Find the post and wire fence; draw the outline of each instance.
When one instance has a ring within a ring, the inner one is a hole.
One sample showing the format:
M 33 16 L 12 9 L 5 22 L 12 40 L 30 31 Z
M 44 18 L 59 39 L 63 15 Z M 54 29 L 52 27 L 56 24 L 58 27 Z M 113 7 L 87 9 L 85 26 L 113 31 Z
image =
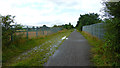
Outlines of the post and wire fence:
M 103 23 L 96 23 L 98 24 L 86 25 L 88 26 L 83 26 L 82 31 L 88 32 L 89 33 L 94 36 L 99 38 L 100 39 L 104 39 L 105 33 L 106 32 L 105 25 L 107 24 Z
M 27 38 L 28 39 L 34 38 L 38 37 L 52 34 L 62 30 L 64 28 L 60 27 L 48 27 L 36 28 L 32 28 L 26 27 L 28 28 L 23 28 L 22 30 L 18 30 L 13 34 L 11 34 L 11 41 L 14 41 L 15 36 L 14 35 L 18 36 Z M 21 35 L 22 36 L 20 36 L 20 35 Z

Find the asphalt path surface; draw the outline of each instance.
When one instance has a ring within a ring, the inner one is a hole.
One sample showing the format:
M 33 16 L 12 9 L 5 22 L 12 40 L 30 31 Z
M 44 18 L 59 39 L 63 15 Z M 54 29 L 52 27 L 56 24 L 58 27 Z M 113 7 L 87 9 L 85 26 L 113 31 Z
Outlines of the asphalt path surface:
M 90 66 L 91 65 L 90 58 L 90 48 L 91 48 L 89 44 L 88 43 L 88 42 L 80 33 L 75 30 L 75 31 L 72 32 L 68 38 L 69 39 L 66 39 L 63 43 L 58 49 L 59 50 L 56 50 L 54 54 L 52 55 L 54 56 L 49 57 L 49 59 L 45 65 L 43 66 Z

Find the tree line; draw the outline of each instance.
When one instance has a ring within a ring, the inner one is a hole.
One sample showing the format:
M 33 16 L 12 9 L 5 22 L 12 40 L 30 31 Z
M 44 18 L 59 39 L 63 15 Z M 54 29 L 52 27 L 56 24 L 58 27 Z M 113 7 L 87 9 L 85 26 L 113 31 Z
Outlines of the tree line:
M 73 29 L 74 27 L 69 21 L 69 24 L 59 25 L 55 25 L 52 27 L 61 27 L 65 29 Z

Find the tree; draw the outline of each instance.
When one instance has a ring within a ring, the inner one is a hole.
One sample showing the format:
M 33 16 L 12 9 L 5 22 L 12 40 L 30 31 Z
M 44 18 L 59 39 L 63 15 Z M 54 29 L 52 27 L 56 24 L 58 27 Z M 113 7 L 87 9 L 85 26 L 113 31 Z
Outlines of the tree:
M 7 15 L 5 16 L 1 16 L 2 20 L 2 22 L 0 23 L 2 26 L 2 38 L 3 42 L 2 40 L 3 45 L 8 45 L 9 44 L 11 40 L 10 41 L 11 34 L 15 33 L 16 31 L 17 30 L 22 28 L 23 27 L 19 24 L 11 25 L 11 24 L 15 23 L 14 20 L 15 16 Z
M 72 26 L 74 25 L 71 25 L 70 21 L 69 24 L 69 29 L 75 28 Z
M 46 28 L 48 26 L 44 25 L 42 26 Z
M 56 25 L 52 26 L 55 27 L 59 27 Z
M 105 44 L 102 46 L 104 50 L 104 53 L 101 55 L 107 56 L 105 57 L 109 60 L 107 60 L 108 65 L 120 66 L 120 9 L 119 11 L 120 6 L 120 2 L 112 2 L 106 1 L 108 2 L 103 2 L 104 7 L 105 6 L 103 10 L 104 12 L 104 16 L 109 18 L 107 19 L 105 19 L 104 22 L 106 23 L 106 27 L 104 28 L 106 28 L 105 39 L 104 38 L 105 43 L 104 41 Z M 105 61 L 104 63 L 106 63 Z
M 62 28 L 68 29 L 72 29 L 73 28 L 73 24 L 72 26 L 70 22 L 69 24 L 61 25 L 64 27 Z
M 82 26 L 89 25 L 97 23 L 100 23 L 101 21 L 98 14 L 90 13 L 91 14 L 80 15 L 79 20 L 77 22 L 76 28 L 77 28 L 82 31 Z
M 106 1 L 108 2 L 103 2 L 104 7 L 105 6 L 103 11 L 105 12 L 105 16 L 108 16 L 109 18 L 110 19 L 104 21 L 110 26 L 106 26 L 107 30 L 107 34 L 110 34 L 106 36 L 110 38 L 109 39 L 111 39 L 111 45 L 112 43 L 114 48 L 116 46 L 117 47 L 116 50 L 111 49 L 113 50 L 111 51 L 115 51 L 119 49 L 117 48 L 119 48 L 120 51 L 120 44 L 119 45 L 120 41 L 119 42 L 120 34 L 119 36 L 120 32 L 120 20 L 119 22 L 120 16 L 120 9 L 119 11 L 120 5 L 120 1 L 118 2 L 112 2 Z M 108 38 L 106 39 L 107 41 L 108 39 Z M 113 39 L 114 41 L 115 42 L 112 41 Z M 118 50 L 117 53 L 118 52 L 119 52 Z M 115 17 L 112 17 L 113 16 Z
M 52 27 L 61 27 L 67 29 L 71 29 L 75 27 L 69 22 L 69 24 L 59 25 L 55 25 Z
M 35 29 L 35 26 L 32 26 L 32 29 Z
M 119 18 L 120 20 L 120 9 L 119 11 L 120 5 L 120 1 L 118 2 L 111 2 L 107 1 L 109 2 L 103 2 L 104 7 L 105 6 L 103 10 L 105 14 L 103 15 L 105 16 L 109 16 L 107 17 L 112 18 L 113 15 L 115 18 Z

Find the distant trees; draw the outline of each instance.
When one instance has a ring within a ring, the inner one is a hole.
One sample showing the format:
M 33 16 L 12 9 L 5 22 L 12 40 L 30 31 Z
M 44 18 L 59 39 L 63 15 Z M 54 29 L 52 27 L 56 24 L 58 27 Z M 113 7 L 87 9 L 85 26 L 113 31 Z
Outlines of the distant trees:
M 56 25 L 52 26 L 55 27 L 59 27 Z
M 45 25 L 43 25 L 43 27 L 48 27 Z
M 73 24 L 72 26 L 71 23 L 67 24 L 61 25 L 55 25 L 52 27 L 61 27 L 66 29 L 70 29 L 74 28 Z
M 35 29 L 35 26 L 32 26 L 32 29 Z
M 76 28 L 82 31 L 82 26 L 89 25 L 101 22 L 101 21 L 98 14 L 92 13 L 88 14 L 82 15 L 81 14 L 77 22 Z
M 73 28 L 73 24 L 72 26 L 70 22 L 69 24 L 62 25 L 64 29 L 65 28 L 68 29 L 72 29 Z

